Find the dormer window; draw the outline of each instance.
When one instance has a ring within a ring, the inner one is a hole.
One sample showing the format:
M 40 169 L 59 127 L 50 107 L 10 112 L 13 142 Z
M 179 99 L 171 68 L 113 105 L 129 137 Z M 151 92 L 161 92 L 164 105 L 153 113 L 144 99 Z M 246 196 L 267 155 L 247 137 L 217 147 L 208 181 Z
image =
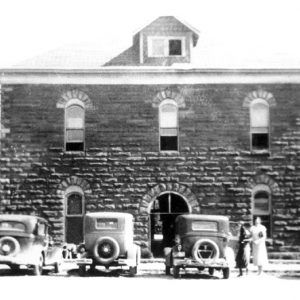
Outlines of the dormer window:
M 185 38 L 183 37 L 148 37 L 148 53 L 149 57 L 168 57 L 181 56 L 185 56 Z
M 182 50 L 182 41 L 179 39 L 170 39 L 169 42 L 169 56 L 175 56 L 173 55 L 177 56 L 177 55 L 181 56 L 183 51 Z

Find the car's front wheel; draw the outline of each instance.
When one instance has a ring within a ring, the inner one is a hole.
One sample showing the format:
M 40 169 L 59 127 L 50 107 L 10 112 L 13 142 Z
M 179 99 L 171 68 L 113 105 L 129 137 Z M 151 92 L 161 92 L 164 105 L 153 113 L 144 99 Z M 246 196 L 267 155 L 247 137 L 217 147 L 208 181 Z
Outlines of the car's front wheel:
M 223 274 L 223 278 L 226 279 L 228 279 L 230 276 L 230 269 L 229 268 L 225 268 L 223 269 L 222 270 Z
M 214 270 L 216 269 L 212 268 L 210 268 L 208 269 L 209 275 L 213 276 L 214 274 Z
M 85 276 L 86 272 L 86 265 L 79 265 L 79 275 L 81 276 Z
M 179 278 L 180 270 L 180 268 L 178 267 L 173 267 L 173 277 L 175 278 Z
M 38 263 L 37 264 L 33 266 L 33 275 L 38 276 L 42 275 L 44 262 L 43 256 L 41 253 L 38 260 Z
M 133 266 L 135 267 L 129 267 L 129 273 L 131 277 L 134 277 L 137 273 L 137 266 Z
M 57 261 L 54 265 L 54 272 L 57 274 L 61 272 L 61 264 L 58 262 Z

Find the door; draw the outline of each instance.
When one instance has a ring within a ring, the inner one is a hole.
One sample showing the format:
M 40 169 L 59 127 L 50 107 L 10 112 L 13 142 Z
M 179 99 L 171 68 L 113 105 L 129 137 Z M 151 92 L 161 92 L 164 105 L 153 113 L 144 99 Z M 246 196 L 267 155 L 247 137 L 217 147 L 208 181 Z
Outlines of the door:
M 82 195 L 78 193 L 72 193 L 68 195 L 67 196 L 65 224 L 65 230 L 66 242 L 69 243 L 79 244 L 79 243 L 83 242 L 83 222 L 84 212 L 83 195 Z
M 175 231 L 175 220 L 177 216 L 185 213 L 189 213 L 189 209 L 187 204 L 185 200 L 180 195 L 170 192 L 160 195 L 153 203 L 150 212 L 151 246 L 151 250 L 155 258 L 156 257 L 163 257 L 163 251 L 165 247 L 171 247 L 174 245 Z

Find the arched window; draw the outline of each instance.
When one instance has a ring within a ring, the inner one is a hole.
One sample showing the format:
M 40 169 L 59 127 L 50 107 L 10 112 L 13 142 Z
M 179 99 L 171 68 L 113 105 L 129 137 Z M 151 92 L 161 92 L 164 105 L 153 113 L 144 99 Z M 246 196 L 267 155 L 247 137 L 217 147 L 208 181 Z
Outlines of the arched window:
M 67 243 L 73 243 L 77 244 L 83 241 L 83 227 L 84 205 L 84 196 L 83 192 L 81 188 L 76 186 L 72 186 L 67 189 L 65 199 L 66 203 L 65 206 L 65 239 Z
M 74 99 L 68 102 L 65 109 L 65 147 L 66 151 L 84 151 L 84 128 L 85 114 L 84 105 L 81 101 Z
M 269 150 L 269 105 L 267 101 L 262 99 L 256 99 L 251 102 L 250 108 L 250 124 L 251 128 L 250 132 L 251 136 L 251 150 Z
M 259 216 L 262 220 L 262 224 L 267 228 L 267 235 L 271 237 L 271 191 L 269 187 L 263 184 L 258 184 L 260 185 L 255 186 L 252 193 L 253 201 L 253 220 L 257 217 Z
M 178 109 L 177 104 L 174 100 L 166 99 L 160 104 L 159 109 L 160 143 L 160 151 L 178 151 Z

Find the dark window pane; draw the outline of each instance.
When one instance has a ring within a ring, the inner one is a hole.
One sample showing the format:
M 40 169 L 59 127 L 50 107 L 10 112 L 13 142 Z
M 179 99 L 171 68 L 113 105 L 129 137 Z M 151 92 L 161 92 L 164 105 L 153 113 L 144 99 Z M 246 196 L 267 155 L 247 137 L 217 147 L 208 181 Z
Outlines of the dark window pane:
M 260 217 L 261 219 L 261 224 L 265 226 L 267 230 L 267 237 L 270 238 L 271 236 L 271 219 L 270 215 L 253 215 L 253 224 L 254 222 L 256 217 Z
M 26 228 L 24 224 L 22 223 L 11 221 L 2 221 L 4 222 L 0 222 L 0 230 L 17 231 L 25 232 Z
M 175 40 L 169 40 L 169 54 L 170 56 L 175 55 L 182 55 L 182 49 L 181 40 L 177 40 L 173 39 Z
M 82 196 L 79 194 L 72 194 L 68 197 L 67 202 L 67 214 L 70 215 L 82 215 L 83 211 L 82 202 Z
M 182 198 L 181 196 L 175 194 L 171 194 L 171 211 L 172 213 L 176 213 L 189 212 L 189 210 L 187 204 Z
M 79 217 L 66 217 L 66 242 L 69 243 L 79 244 L 79 243 L 83 242 L 83 217 L 81 216 Z
M 192 224 L 192 230 L 195 231 L 211 231 L 218 232 L 218 224 L 217 222 L 207 221 L 194 221 Z
M 255 151 L 256 148 L 257 150 L 262 149 L 268 149 L 269 145 L 269 135 L 266 133 L 253 133 L 252 136 L 252 147 Z
M 176 136 L 161 136 L 160 141 L 161 151 L 177 151 L 178 149 L 178 137 Z
M 264 198 L 268 199 L 269 197 L 269 196 L 268 192 L 264 191 L 259 191 L 256 193 L 255 194 L 254 198 L 257 199 Z
M 268 214 L 270 210 L 270 205 L 269 194 L 265 191 L 258 191 L 254 196 L 254 214 Z
M 100 219 L 96 219 L 96 228 L 99 229 L 118 229 L 118 220 L 113 218 L 106 219 L 104 218 L 98 218 Z
M 80 142 L 78 143 L 66 143 L 66 151 L 84 151 L 84 143 Z

